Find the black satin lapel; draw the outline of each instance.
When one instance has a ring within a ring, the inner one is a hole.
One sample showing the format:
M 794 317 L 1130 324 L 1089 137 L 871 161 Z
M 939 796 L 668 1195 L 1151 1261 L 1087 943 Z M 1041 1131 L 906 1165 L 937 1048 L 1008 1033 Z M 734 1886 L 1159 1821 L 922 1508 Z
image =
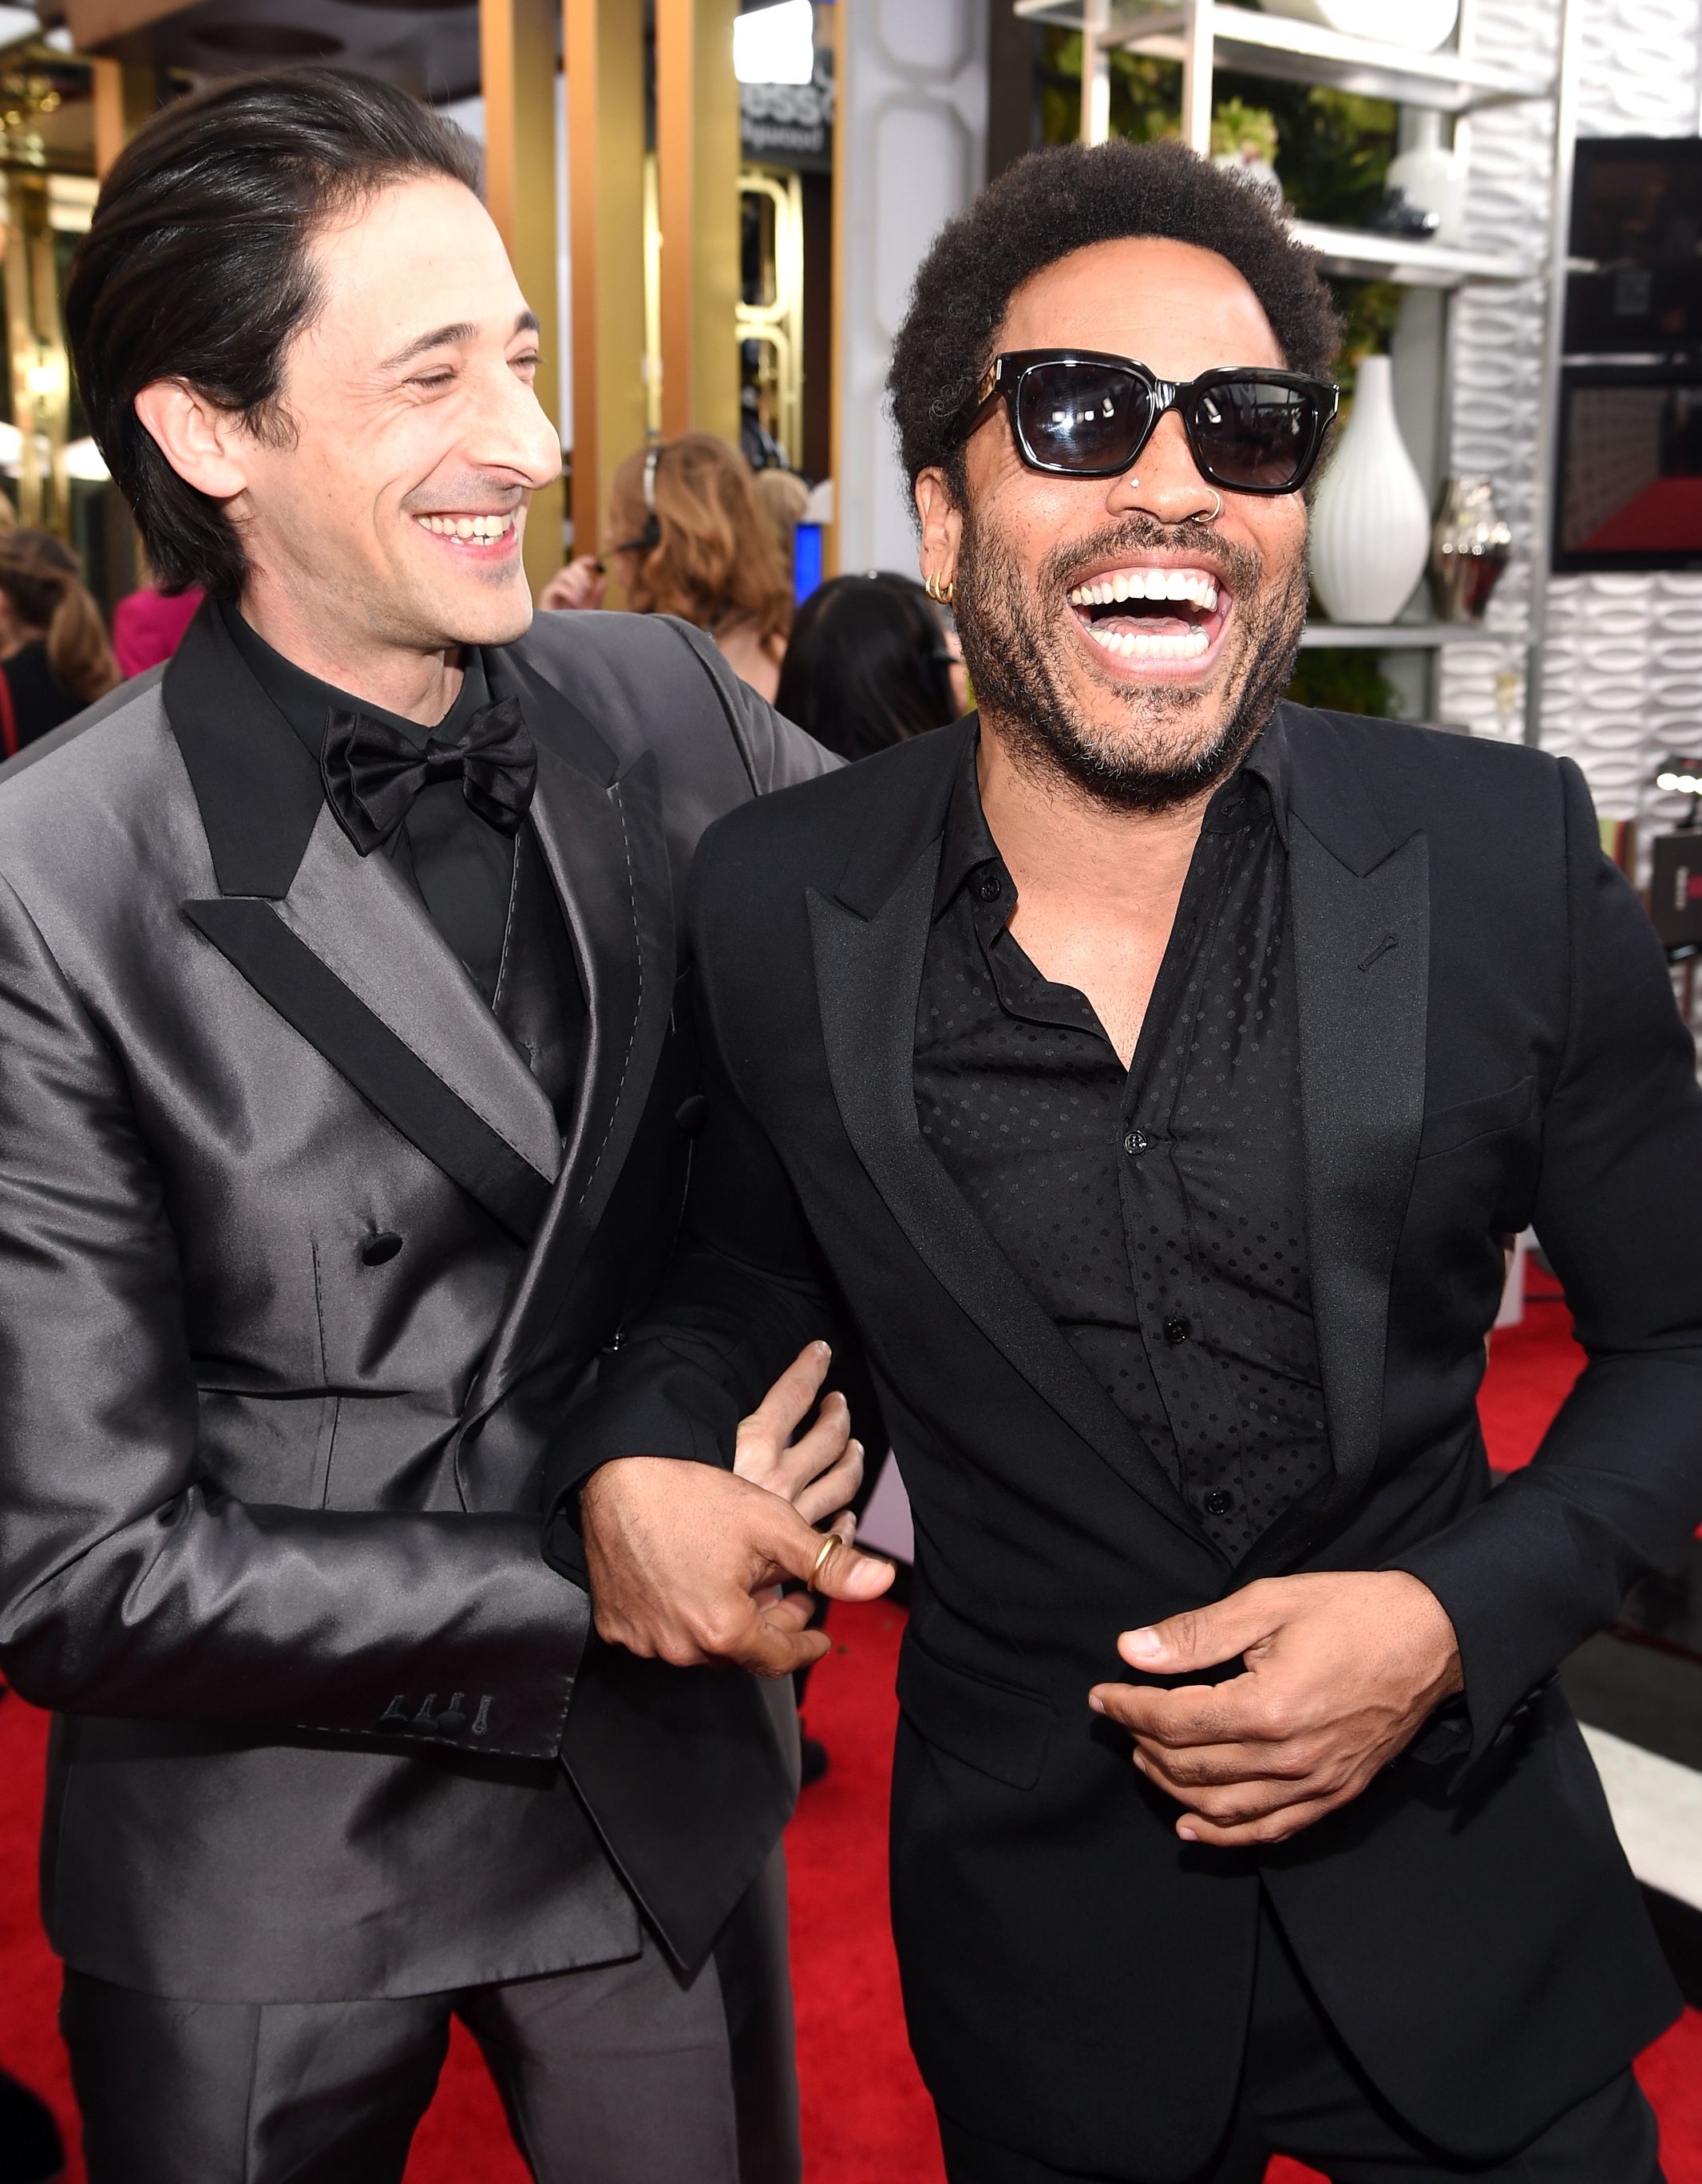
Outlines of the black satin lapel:
M 410 1142 L 477 1201 L 523 1245 L 532 1242 L 550 1200 L 550 1183 L 473 1112 L 324 964 L 267 902 L 250 898 L 220 898 L 185 903 L 185 914 L 283 1018 L 310 1040 L 348 1082 Z
M 540 738 L 533 822 L 572 936 L 588 1001 L 589 1045 L 560 1176 L 533 1251 L 487 1357 L 467 1411 L 469 1425 L 488 1412 L 539 1342 L 571 1291 L 574 1273 L 602 1217 L 632 1141 L 666 1042 L 672 1002 L 675 967 L 675 921 L 656 761 L 645 751 L 614 781 L 602 784 L 569 764 Z
M 1429 944 L 1428 844 L 1419 833 L 1364 875 L 1344 865 L 1303 822 L 1292 819 L 1289 867 L 1297 965 L 1309 1252 L 1314 1320 L 1336 1485 L 1330 1506 L 1342 1508 L 1361 1490 L 1376 1462 L 1380 1440 L 1390 1279 L 1415 1166 L 1424 1106 Z
M 868 919 L 812 891 L 808 901 L 820 1010 L 830 1078 L 846 1132 L 876 1190 L 924 1262 L 953 1298 L 1060 1417 L 1128 1483 L 1166 1515 L 1195 1533 L 1192 1518 L 1154 1458 L 1034 1299 L 920 1134 L 914 1099 L 914 1027 L 938 864 L 937 844 L 930 844 L 875 916 Z

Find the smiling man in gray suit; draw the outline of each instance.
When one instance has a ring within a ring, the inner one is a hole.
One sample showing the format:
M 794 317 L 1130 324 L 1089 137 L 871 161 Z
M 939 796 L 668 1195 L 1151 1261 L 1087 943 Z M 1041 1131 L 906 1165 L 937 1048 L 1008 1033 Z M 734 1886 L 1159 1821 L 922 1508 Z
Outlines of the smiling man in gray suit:
M 73 276 L 67 312 L 85 405 L 161 577 L 210 594 L 176 659 L 38 746 L 0 785 L 0 1655 L 20 1691 L 59 1713 L 44 1851 L 48 1924 L 68 1968 L 64 2014 L 95 2184 L 398 2178 L 458 2013 L 483 2044 L 536 2176 L 585 2184 L 787 2184 L 798 2170 L 777 1840 L 795 1788 L 795 1726 L 762 1684 L 587 1654 L 587 1595 L 539 1557 L 537 1474 L 568 1403 L 651 1286 L 672 1234 L 695 1116 L 689 1058 L 673 1034 L 675 909 L 686 857 L 711 817 L 830 762 L 733 678 L 696 633 L 656 618 L 532 616 L 518 547 L 529 497 L 557 473 L 557 443 L 534 393 L 538 332 L 477 192 L 472 148 L 400 93 L 332 73 L 221 87 L 156 118 L 112 170 Z M 806 1513 L 840 1505 L 857 1462 L 838 1397 L 786 1464 Z M 810 1352 L 751 1433 L 776 1458 L 823 1377 Z M 778 1674 L 823 1647 L 777 1613 L 768 1666 Z

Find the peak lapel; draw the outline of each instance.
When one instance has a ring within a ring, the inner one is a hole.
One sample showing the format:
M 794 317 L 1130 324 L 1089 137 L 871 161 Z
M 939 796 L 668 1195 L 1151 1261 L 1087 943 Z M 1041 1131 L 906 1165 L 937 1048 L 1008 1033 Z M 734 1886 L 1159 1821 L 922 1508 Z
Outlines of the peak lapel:
M 411 1141 L 523 1240 L 533 1234 L 561 1160 L 560 1138 L 548 1102 L 472 981 L 386 859 L 360 859 L 330 816 L 313 762 L 243 662 L 209 604 L 201 610 L 164 678 L 167 715 L 190 773 L 221 895 L 184 905 L 185 913 L 271 1005 Z
M 1349 1507 L 1374 1468 L 1379 1447 L 1390 1279 L 1415 1168 L 1424 1106 L 1429 955 L 1428 844 L 1420 833 L 1397 843 L 1360 788 L 1351 740 L 1325 718 L 1291 716 L 1292 789 L 1289 866 L 1298 999 L 1309 1237 L 1314 1309 L 1336 1479 L 1331 1508 Z
M 889 1211 L 931 1273 L 1054 1411 L 1124 1479 L 1162 1513 L 1194 1534 L 1191 1515 L 1152 1455 L 1033 1297 L 921 1134 L 914 1097 L 914 1028 L 938 869 L 938 837 L 963 742 L 951 730 L 925 738 L 947 762 L 901 820 L 890 811 L 868 813 L 834 901 L 812 890 L 807 899 L 822 1024 L 833 1091 L 848 1136 Z
M 561 1168 L 533 1250 L 482 1369 L 466 1412 L 470 1427 L 488 1412 L 572 1300 L 574 1274 L 607 1206 L 647 1100 L 669 1030 L 675 971 L 674 911 L 658 770 L 649 751 L 617 772 L 615 755 L 572 702 L 505 653 L 493 661 L 493 687 L 520 688 L 537 732 L 539 772 L 531 817 L 572 938 L 588 1000 L 588 1048 Z
M 550 1102 L 472 978 L 437 933 L 421 904 L 385 857 L 360 857 L 324 806 L 294 880 L 276 913 L 321 961 L 477 1116 L 545 1179 L 554 1179 L 561 1162 L 561 1136 Z

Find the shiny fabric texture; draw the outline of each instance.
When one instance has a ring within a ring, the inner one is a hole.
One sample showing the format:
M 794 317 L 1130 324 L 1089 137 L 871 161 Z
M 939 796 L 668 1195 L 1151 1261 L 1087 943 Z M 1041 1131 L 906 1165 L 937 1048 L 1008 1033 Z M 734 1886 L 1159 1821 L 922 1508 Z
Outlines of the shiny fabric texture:
M 510 836 L 516 833 L 532 800 L 536 780 L 536 752 L 517 699 L 509 698 L 477 710 L 453 737 L 432 733 L 422 744 L 359 709 L 336 707 L 329 711 L 321 751 L 321 774 L 328 805 L 360 854 L 367 855 L 402 825 L 421 790 L 432 782 L 459 780 L 466 805 L 485 823 Z
M 74 1970 L 151 1993 L 213 2002 L 320 2002 L 439 1992 L 631 1956 L 638 1917 L 558 1759 L 589 1623 L 588 1602 L 539 1556 L 538 1468 L 570 1395 L 661 1268 L 686 1166 L 671 1015 L 674 922 L 695 835 L 721 810 L 832 763 L 736 682 L 696 633 L 639 616 L 547 616 L 494 661 L 537 731 L 539 777 L 531 819 L 588 994 L 589 1031 L 566 1117 L 388 860 L 360 858 L 326 810 L 314 767 L 204 611 L 168 671 L 124 688 L 0 774 L 0 1666 L 24 1696 L 58 1712 L 42 1852 L 45 1908 L 53 1943 Z M 362 1093 L 252 981 L 193 914 L 198 904 L 271 918 L 353 1011 L 423 1065 L 447 1135 L 465 1118 L 537 1178 L 542 1222 L 522 1241 L 390 1118 L 382 1072 Z M 680 1864 L 695 1866 L 689 1814 L 661 1792 Z M 702 1870 L 706 1900 L 722 1906 L 728 1881 Z
M 787 1977 L 784 1864 L 777 1852 L 727 1925 L 712 1959 L 685 1978 L 649 1935 L 628 1960 L 560 1975 L 416 1997 L 322 2003 L 207 2004 L 148 1996 L 70 1972 L 60 2013 L 79 2103 L 89 2184 L 400 2184 L 410 2139 L 434 2090 L 454 2017 L 477 2040 L 537 2184 L 796 2184 L 801 2170 Z

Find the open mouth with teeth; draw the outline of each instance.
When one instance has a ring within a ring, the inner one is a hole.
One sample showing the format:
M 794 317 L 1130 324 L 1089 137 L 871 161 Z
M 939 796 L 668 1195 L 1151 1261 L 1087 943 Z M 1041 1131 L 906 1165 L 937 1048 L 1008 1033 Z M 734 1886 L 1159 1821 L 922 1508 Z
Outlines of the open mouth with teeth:
M 516 536 L 516 510 L 498 513 L 462 514 L 437 514 L 416 516 L 416 521 L 422 528 L 461 550 L 499 551 L 512 544 Z
M 1196 666 L 1214 651 L 1230 610 L 1230 599 L 1214 573 L 1197 566 L 1135 564 L 1104 571 L 1071 590 L 1068 601 L 1086 637 L 1113 662 L 1131 666 Z

